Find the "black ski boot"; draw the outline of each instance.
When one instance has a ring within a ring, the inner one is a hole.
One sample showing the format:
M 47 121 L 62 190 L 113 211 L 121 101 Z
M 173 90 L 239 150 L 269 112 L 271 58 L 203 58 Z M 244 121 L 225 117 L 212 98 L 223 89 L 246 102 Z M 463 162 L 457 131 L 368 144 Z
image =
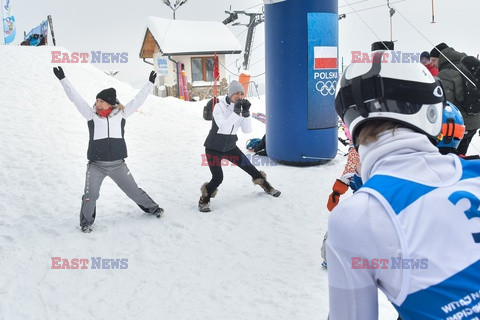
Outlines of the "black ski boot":
M 160 218 L 161 218 L 164 212 L 164 209 L 159 207 L 152 213 L 155 217 Z
M 198 204 L 198 208 L 200 212 L 209 212 L 211 211 L 209 207 L 211 198 L 214 198 L 218 191 L 218 189 L 214 189 L 216 190 L 211 194 L 208 194 L 207 187 L 207 182 L 201 186 L 201 192 L 202 194 L 199 200 Z
M 260 171 L 261 177 L 259 178 L 253 179 L 253 183 L 261 186 L 267 194 L 269 194 L 275 197 L 278 197 L 281 193 L 280 191 L 272 187 L 268 181 L 266 179 L 266 173 L 262 171 Z
M 92 230 L 92 225 L 88 225 L 90 226 L 81 226 L 81 229 L 83 233 L 90 233 L 93 229 Z

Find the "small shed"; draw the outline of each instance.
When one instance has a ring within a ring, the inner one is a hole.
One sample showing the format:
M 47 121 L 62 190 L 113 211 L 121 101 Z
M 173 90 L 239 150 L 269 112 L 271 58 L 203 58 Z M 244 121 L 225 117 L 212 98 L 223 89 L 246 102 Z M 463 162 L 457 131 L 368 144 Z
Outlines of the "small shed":
M 154 68 L 159 74 L 157 88 L 162 86 L 166 88 L 167 96 L 178 96 L 178 82 L 183 83 L 179 77 L 178 66 L 183 64 L 183 73 L 186 77 L 190 96 L 198 96 L 202 99 L 210 96 L 214 80 L 214 55 L 218 57 L 221 88 L 226 86 L 225 61 L 226 54 L 241 54 L 241 45 L 238 40 L 228 27 L 221 22 L 207 21 L 173 20 L 154 17 L 148 17 L 144 38 L 140 52 L 140 59 L 153 59 Z

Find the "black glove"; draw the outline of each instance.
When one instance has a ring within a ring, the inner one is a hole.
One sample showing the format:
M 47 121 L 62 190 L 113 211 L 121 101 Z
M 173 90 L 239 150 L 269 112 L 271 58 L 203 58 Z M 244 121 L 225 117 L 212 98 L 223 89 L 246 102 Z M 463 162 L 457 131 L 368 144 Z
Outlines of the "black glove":
M 249 111 L 249 110 L 251 106 L 250 100 L 249 102 L 247 99 L 243 99 L 243 111 Z
M 151 71 L 150 75 L 149 76 L 149 81 L 154 84 L 155 82 L 156 76 L 157 78 L 157 73 L 155 71 Z
M 63 69 L 61 68 L 63 67 L 58 66 L 60 67 L 55 67 L 54 66 L 53 71 L 56 77 L 60 80 L 61 80 L 66 77 L 65 76 Z
M 244 98 L 242 106 L 243 104 L 242 116 L 246 118 L 250 116 L 250 112 L 249 111 L 251 104 L 248 100 L 245 99 Z
M 234 105 L 234 109 L 233 111 L 238 115 L 240 115 L 241 110 L 243 102 L 243 100 L 239 99 Z

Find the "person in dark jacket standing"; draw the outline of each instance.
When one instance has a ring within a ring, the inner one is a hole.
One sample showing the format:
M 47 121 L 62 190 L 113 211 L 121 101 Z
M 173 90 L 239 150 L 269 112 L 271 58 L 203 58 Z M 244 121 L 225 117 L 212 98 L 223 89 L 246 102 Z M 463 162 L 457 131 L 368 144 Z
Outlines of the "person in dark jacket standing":
M 99 196 L 99 191 L 104 178 L 108 176 L 145 212 L 152 214 L 160 218 L 164 210 L 153 201 L 146 192 L 139 188 L 125 163 L 127 152 L 126 144 L 124 138 L 124 129 L 127 117 L 131 115 L 143 104 L 151 90 L 157 74 L 152 71 L 149 77 L 149 81 L 132 100 L 124 106 L 117 100 L 115 88 L 110 88 L 100 91 L 97 95 L 93 108 L 85 101 L 67 79 L 62 68 L 53 68 L 54 74 L 60 81 L 68 97 L 87 121 L 90 135 L 87 157 L 89 161 L 87 167 L 85 187 L 80 214 L 80 225 L 82 232 L 90 233 L 96 216 L 96 202 Z
M 464 91 L 464 77 L 459 71 L 461 64 L 460 60 L 467 55 L 459 52 L 450 47 L 446 43 L 441 43 L 431 50 L 430 56 L 433 63 L 438 65 L 439 72 L 438 77 L 441 81 L 445 92 L 446 99 L 456 105 L 461 112 L 463 117 L 466 129 L 465 134 L 458 147 L 457 153 L 461 155 L 465 155 L 472 139 L 475 134 L 480 127 L 480 114 L 474 115 L 470 115 L 464 111 L 465 94 Z
M 227 97 L 221 97 L 215 107 L 213 113 L 212 127 L 208 135 L 204 144 L 205 148 L 205 154 L 212 177 L 211 181 L 204 183 L 201 187 L 201 195 L 198 205 L 199 210 L 203 212 L 210 212 L 210 199 L 215 197 L 217 193 L 217 187 L 222 183 L 223 179 L 222 160 L 226 159 L 239 167 L 251 176 L 254 184 L 258 184 L 263 188 L 265 192 L 275 197 L 279 196 L 280 192 L 271 186 L 266 179 L 266 174 L 256 169 L 240 149 L 235 145 L 238 138 L 236 134 L 240 127 L 244 133 L 252 132 L 250 113 L 249 111 L 251 104 L 248 100 L 244 99 L 244 88 L 238 81 L 234 80 L 229 85 Z

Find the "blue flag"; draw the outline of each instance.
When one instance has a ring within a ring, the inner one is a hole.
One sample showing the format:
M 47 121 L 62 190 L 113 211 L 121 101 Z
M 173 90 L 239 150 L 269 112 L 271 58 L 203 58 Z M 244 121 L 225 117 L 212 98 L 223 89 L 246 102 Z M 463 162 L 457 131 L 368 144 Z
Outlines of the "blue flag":
M 5 44 L 9 44 L 10 43 L 14 40 L 16 33 L 15 21 L 15 17 L 13 15 L 11 7 L 11 0 L 6 0 L 4 4 L 2 2 L 2 11 L 3 13 L 2 18 L 3 22 L 4 38 Z

